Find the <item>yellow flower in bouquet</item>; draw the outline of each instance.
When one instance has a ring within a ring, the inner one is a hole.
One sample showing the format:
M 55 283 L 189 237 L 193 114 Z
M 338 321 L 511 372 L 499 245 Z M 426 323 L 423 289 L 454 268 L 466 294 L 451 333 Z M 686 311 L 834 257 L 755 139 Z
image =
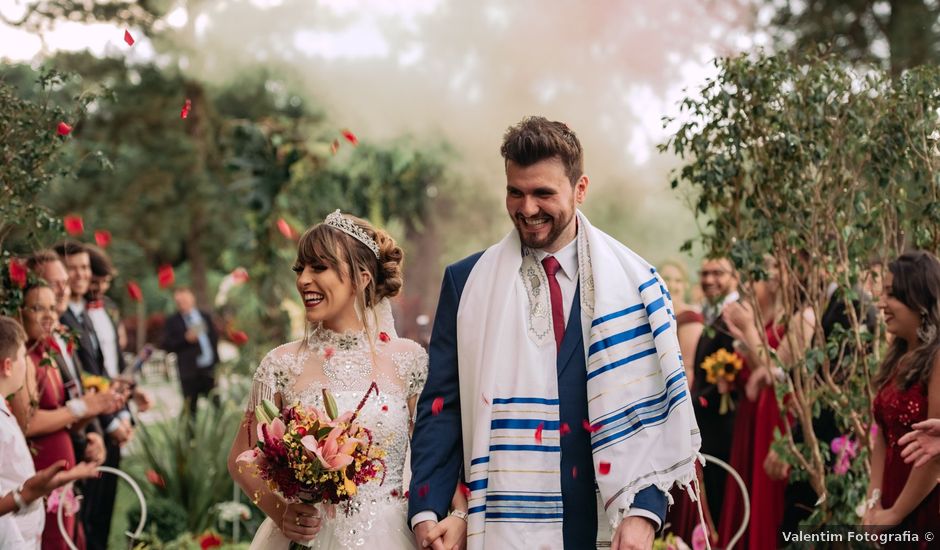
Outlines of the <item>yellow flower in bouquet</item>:
M 107 392 L 110 387 L 110 381 L 105 377 L 94 375 L 86 375 L 82 374 L 82 385 L 85 391 Z
M 738 374 L 743 367 L 743 362 L 741 358 L 738 354 L 723 349 L 719 349 L 714 353 L 705 358 L 701 365 L 706 374 L 706 382 L 713 384 L 718 384 L 721 395 L 719 414 L 725 414 L 730 410 L 735 409 L 729 391 L 722 391 L 722 387 L 734 382 Z

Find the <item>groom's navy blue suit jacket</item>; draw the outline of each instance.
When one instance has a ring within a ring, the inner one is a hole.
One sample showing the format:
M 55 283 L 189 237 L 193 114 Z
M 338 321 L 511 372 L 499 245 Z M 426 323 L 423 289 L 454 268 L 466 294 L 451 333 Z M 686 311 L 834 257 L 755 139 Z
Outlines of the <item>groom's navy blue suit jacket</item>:
M 462 478 L 463 450 L 457 356 L 457 311 L 463 289 L 473 267 L 481 256 L 480 252 L 450 266 L 445 271 L 430 344 L 428 380 L 418 402 L 416 423 L 411 448 L 412 477 L 409 498 L 409 519 L 421 511 L 434 511 L 440 519 L 447 515 L 458 480 Z M 577 290 L 569 316 L 569 320 L 558 357 L 557 370 L 560 406 L 560 421 L 571 426 L 571 433 L 561 438 L 561 483 L 564 513 L 563 527 L 564 547 L 568 549 L 595 548 L 597 528 L 597 507 L 595 479 L 589 433 L 582 428 L 583 420 L 588 418 L 585 357 L 581 324 L 580 289 Z M 655 513 L 663 523 L 666 510 L 666 496 L 652 485 L 639 492 L 632 506 Z M 436 398 L 443 398 L 443 408 L 437 416 L 432 413 L 432 404 Z

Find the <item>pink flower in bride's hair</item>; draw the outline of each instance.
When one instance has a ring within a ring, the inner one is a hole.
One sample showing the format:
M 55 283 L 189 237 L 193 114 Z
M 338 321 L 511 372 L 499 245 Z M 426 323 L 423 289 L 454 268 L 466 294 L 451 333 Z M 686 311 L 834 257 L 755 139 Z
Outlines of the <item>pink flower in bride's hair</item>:
M 344 434 L 343 426 L 337 426 L 321 441 L 310 435 L 305 436 L 301 439 L 301 443 L 307 451 L 315 455 L 327 470 L 336 471 L 344 468 L 353 462 L 353 452 L 361 442 L 357 439 L 349 437 L 340 445 L 339 440 L 340 436 Z

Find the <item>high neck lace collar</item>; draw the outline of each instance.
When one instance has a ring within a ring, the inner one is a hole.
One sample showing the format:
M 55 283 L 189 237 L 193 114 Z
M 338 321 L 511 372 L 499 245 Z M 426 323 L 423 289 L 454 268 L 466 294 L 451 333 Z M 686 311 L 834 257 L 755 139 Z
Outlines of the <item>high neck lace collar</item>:
M 365 329 L 357 330 L 349 330 L 341 332 L 337 332 L 326 328 L 321 323 L 316 326 L 308 337 L 308 345 L 312 348 L 320 350 L 320 349 L 331 348 L 335 351 L 357 351 L 367 348 L 368 344 L 367 335 Z

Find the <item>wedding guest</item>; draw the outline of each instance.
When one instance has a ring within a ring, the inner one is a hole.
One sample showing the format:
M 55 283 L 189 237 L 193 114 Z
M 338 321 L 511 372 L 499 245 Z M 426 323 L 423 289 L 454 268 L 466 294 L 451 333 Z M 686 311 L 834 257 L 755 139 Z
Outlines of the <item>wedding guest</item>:
M 174 292 L 174 298 L 178 311 L 166 320 L 163 349 L 176 354 L 178 372 L 184 398 L 187 402 L 191 414 L 196 411 L 197 400 L 200 395 L 208 396 L 215 386 L 214 368 L 218 361 L 218 334 L 208 311 L 201 311 L 197 308 L 194 293 L 187 287 L 177 287 Z
M 705 360 L 720 350 L 734 353 L 734 338 L 721 314 L 727 305 L 735 302 L 739 299 L 737 274 L 728 258 L 707 258 L 702 264 L 700 271 L 700 282 L 706 301 L 703 308 L 705 327 L 697 345 L 693 363 L 695 371 L 692 389 L 692 402 L 702 437 L 702 453 L 709 454 L 725 461 L 729 459 L 734 429 L 735 410 L 722 410 L 721 404 L 723 393 L 730 393 L 732 401 L 739 401 L 739 392 L 734 386 L 708 382 L 702 365 Z M 723 469 L 713 466 L 704 468 L 704 490 L 708 507 L 712 513 L 720 512 L 727 477 Z
M 883 293 L 879 304 L 884 313 L 887 331 L 895 336 L 875 381 L 879 390 L 873 403 L 873 414 L 878 428 L 873 434 L 874 444 L 871 460 L 871 479 L 868 490 L 869 508 L 862 522 L 878 529 L 888 528 L 893 532 L 911 531 L 921 533 L 940 525 L 940 489 L 938 485 L 940 462 L 931 461 L 915 466 L 903 460 L 900 438 L 912 430 L 914 424 L 940 417 L 940 338 L 937 331 L 940 326 L 940 262 L 932 253 L 912 250 L 889 263 L 884 279 Z M 926 549 L 932 543 L 922 540 L 917 547 Z
M 698 307 L 685 301 L 689 290 L 689 280 L 688 271 L 682 263 L 674 260 L 668 260 L 661 263 L 659 271 L 671 295 L 675 312 L 678 338 L 689 385 L 692 386 L 694 379 L 694 364 L 695 350 L 704 328 L 704 317 Z
M 78 336 L 78 355 L 84 372 L 110 380 L 111 376 L 106 366 L 105 355 L 112 353 L 104 348 L 117 343 L 106 334 L 104 343 L 96 332 L 85 297 L 91 282 L 90 256 L 84 244 L 67 239 L 53 247 L 66 267 L 70 292 L 69 304 L 59 320 Z M 99 479 L 91 480 L 87 485 L 83 518 L 90 550 L 105 550 L 108 542 L 118 482 L 117 476 L 106 476 Z M 102 415 L 99 419 L 106 434 L 105 442 L 107 451 L 106 467 L 120 468 L 121 448 L 129 442 L 133 435 L 133 428 L 129 411 L 123 408 L 115 413 Z M 120 385 L 114 389 L 125 390 Z
M 49 467 L 61 460 L 72 466 L 82 459 L 101 465 L 105 459 L 105 446 L 99 433 L 85 431 L 85 427 L 100 414 L 113 412 L 123 407 L 123 397 L 112 392 L 87 393 L 80 397 L 71 397 L 58 367 L 61 358 L 71 354 L 67 337 L 61 346 L 54 337 L 58 313 L 55 294 L 44 282 L 27 287 L 24 293 L 24 302 L 20 313 L 27 336 L 26 344 L 28 357 L 35 366 L 38 408 L 29 420 L 25 434 L 34 452 L 33 462 L 37 471 Z M 44 549 L 67 549 L 56 522 L 55 511 L 47 511 L 46 524 L 42 537 Z M 65 527 L 81 548 L 83 531 L 76 517 L 65 513 Z M 85 445 L 82 454 L 76 453 L 71 432 L 84 432 Z M 57 501 L 73 501 L 71 491 L 60 491 Z

